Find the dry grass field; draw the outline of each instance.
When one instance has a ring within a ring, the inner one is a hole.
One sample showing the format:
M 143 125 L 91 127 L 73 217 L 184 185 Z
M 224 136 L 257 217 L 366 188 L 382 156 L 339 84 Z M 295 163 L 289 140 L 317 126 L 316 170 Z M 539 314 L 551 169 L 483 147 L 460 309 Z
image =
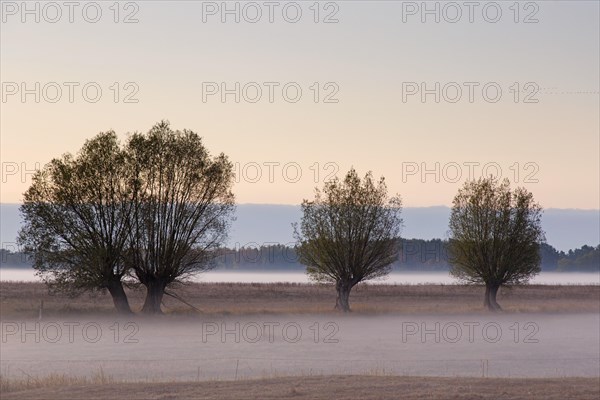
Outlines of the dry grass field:
M 291 377 L 254 380 L 197 382 L 141 383 L 119 383 L 64 385 L 6 392 L 2 396 L 2 400 L 45 400 L 82 399 L 91 400 L 110 399 L 114 400 L 219 399 L 305 399 L 324 400 L 335 399 L 339 400 L 356 399 L 366 400 L 399 399 L 483 399 L 506 400 L 529 399 L 562 400 L 597 400 L 600 395 L 600 381 L 595 378 L 531 379 L 505 378 L 453 378 L 370 376 L 309 376 L 307 377 Z
M 224 315 L 273 314 L 309 314 L 334 312 L 335 291 L 332 286 L 308 284 L 272 283 L 190 283 L 170 290 L 199 309 L 204 314 Z M 437 314 L 482 312 L 483 288 L 463 285 L 359 285 L 353 289 L 350 300 L 353 311 L 357 313 L 380 313 Z M 107 293 L 87 294 L 74 298 L 69 298 L 63 295 L 50 295 L 43 283 L 27 282 L 0 282 L 0 315 L 4 318 L 31 318 L 37 316 L 41 300 L 44 304 L 44 316 L 87 314 L 91 313 L 110 314 L 114 313 L 111 298 Z M 529 285 L 501 289 L 498 299 L 506 312 L 600 312 L 600 286 L 567 286 Z M 163 309 L 168 313 L 197 313 L 190 307 L 166 295 Z M 133 311 L 138 311 L 143 303 L 144 293 L 143 289 L 127 290 Z

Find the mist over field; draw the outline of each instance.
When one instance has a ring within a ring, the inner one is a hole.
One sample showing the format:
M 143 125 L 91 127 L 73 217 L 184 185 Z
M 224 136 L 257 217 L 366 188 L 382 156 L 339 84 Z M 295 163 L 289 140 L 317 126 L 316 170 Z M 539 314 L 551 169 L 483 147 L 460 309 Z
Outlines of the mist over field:
M 596 313 L 565 315 L 540 314 L 424 316 L 412 315 L 378 316 L 302 316 L 286 315 L 202 317 L 191 319 L 182 318 L 161 320 L 94 318 L 33 320 L 16 322 L 2 321 L 3 356 L 0 366 L 4 376 L 21 377 L 24 370 L 36 377 L 58 372 L 73 375 L 90 376 L 99 371 L 127 380 L 177 380 L 184 381 L 273 377 L 289 375 L 367 374 L 372 373 L 419 376 L 550 377 L 558 378 L 576 376 L 599 377 L 600 333 L 600 317 Z

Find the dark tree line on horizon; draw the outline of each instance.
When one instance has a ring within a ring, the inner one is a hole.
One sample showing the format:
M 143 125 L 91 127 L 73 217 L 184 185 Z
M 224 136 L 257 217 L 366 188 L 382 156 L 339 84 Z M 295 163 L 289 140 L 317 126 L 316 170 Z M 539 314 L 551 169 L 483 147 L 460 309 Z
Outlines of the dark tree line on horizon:
M 290 245 L 274 244 L 265 245 L 249 244 L 251 245 L 234 248 L 224 248 L 219 250 L 220 254 L 215 260 L 218 269 L 231 270 L 303 271 L 306 267 L 300 263 L 294 247 Z M 442 271 L 448 271 L 451 267 L 448 259 L 447 240 L 437 239 L 401 239 L 398 246 L 399 250 L 397 260 L 391 264 L 393 271 L 421 271 L 425 272 Z M 547 243 L 542 243 L 540 247 L 541 265 L 542 271 L 555 272 L 593 272 L 600 271 L 600 245 L 594 247 L 587 245 L 567 252 L 559 251 Z
M 219 254 L 214 258 L 215 270 L 238 271 L 265 271 L 278 272 L 287 271 L 304 272 L 306 267 L 300 263 L 294 247 L 290 244 L 277 244 L 259 245 L 255 243 L 251 243 L 245 246 L 225 247 L 215 251 Z M 430 272 L 448 272 L 450 268 L 446 246 L 447 241 L 440 239 L 400 239 L 398 260 L 391 264 L 393 271 Z M 541 270 L 548 272 L 600 272 L 600 245 L 594 246 L 586 245 L 563 252 L 546 243 L 540 245 Z M 7 268 L 30 268 L 32 264 L 27 255 L 23 252 L 6 249 L 0 249 L 0 267 Z

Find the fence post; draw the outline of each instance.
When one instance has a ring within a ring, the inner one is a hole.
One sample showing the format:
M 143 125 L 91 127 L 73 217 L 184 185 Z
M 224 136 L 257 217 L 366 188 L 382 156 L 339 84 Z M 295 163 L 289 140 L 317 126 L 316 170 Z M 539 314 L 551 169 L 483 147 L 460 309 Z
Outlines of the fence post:
M 482 378 L 484 378 L 488 377 L 488 368 L 489 366 L 488 359 L 482 359 L 481 362 L 481 364 Z

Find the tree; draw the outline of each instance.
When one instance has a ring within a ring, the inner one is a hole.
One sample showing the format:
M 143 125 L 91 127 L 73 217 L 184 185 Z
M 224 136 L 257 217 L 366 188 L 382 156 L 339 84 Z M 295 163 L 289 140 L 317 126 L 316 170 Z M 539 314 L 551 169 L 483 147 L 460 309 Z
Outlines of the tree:
M 491 311 L 501 311 L 496 299 L 500 286 L 525 283 L 534 275 L 540 272 L 540 246 L 545 240 L 544 233 L 541 227 L 542 208 L 535 202 L 532 194 L 523 188 L 517 188 L 511 191 L 509 180 L 499 182 L 497 178 L 491 177 L 467 182 L 454 198 L 449 224 L 450 236 L 448 247 L 450 262 L 452 266 L 451 273 L 459 279 L 468 283 L 485 284 L 484 306 Z
M 311 278 L 317 281 L 335 283 L 337 294 L 335 309 L 345 312 L 350 311 L 349 298 L 351 289 L 360 282 L 383 276 L 389 273 L 391 264 L 397 259 L 399 237 L 402 221 L 400 217 L 401 209 L 401 200 L 399 196 L 388 198 L 386 185 L 382 177 L 376 185 L 369 171 L 362 180 L 352 168 L 342 182 L 336 178 L 324 184 L 323 192 L 316 188 L 314 201 L 304 200 L 302 204 L 303 217 L 298 231 L 298 226 L 293 226 L 298 244 L 297 251 L 301 262 L 307 266 L 307 272 Z
M 105 132 L 86 142 L 80 152 L 75 156 L 68 154 L 53 160 L 34 175 L 32 184 L 24 194 L 24 203 L 20 208 L 24 223 L 19 235 L 19 243 L 32 258 L 33 266 L 53 290 L 76 295 L 86 290 L 108 290 L 118 311 L 125 314 L 131 312 L 122 281 L 128 270 L 123 261 L 124 250 L 127 245 L 128 229 L 127 222 L 132 209 L 131 192 L 125 179 L 126 173 L 125 159 L 114 132 Z
M 135 275 L 148 290 L 142 311 L 148 313 L 160 313 L 162 299 L 168 286 L 182 280 L 191 274 L 211 268 L 215 264 L 210 262 L 225 239 L 234 207 L 234 197 L 231 191 L 234 176 L 232 165 L 224 154 L 212 158 L 204 146 L 200 137 L 192 131 L 173 131 L 167 122 L 160 122 L 146 134 L 133 134 L 129 141 L 126 150 L 132 171 L 133 204 L 127 260 Z

